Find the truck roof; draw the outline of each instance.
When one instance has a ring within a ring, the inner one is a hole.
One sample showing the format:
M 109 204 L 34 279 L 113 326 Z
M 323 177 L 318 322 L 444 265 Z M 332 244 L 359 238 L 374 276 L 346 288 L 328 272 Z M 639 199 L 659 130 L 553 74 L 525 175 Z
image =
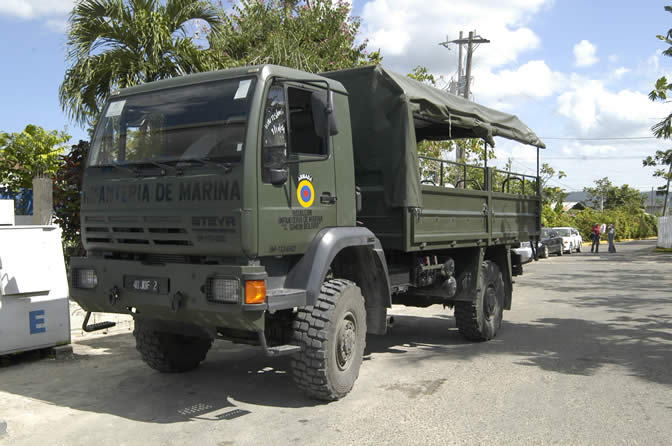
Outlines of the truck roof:
M 317 81 L 328 82 L 331 89 L 340 93 L 347 94 L 346 90 L 340 82 L 319 75 L 277 65 L 266 64 L 262 65 L 239 67 L 222 70 L 190 74 L 147 83 L 119 90 L 113 93 L 113 96 L 123 96 L 177 87 L 194 84 L 247 76 L 258 76 L 263 79 L 274 77 L 303 80 L 308 81 L 312 80 Z
M 323 73 L 324 76 L 340 81 L 345 84 L 352 96 L 355 89 L 370 92 L 369 96 L 379 96 L 396 95 L 412 104 L 417 139 L 444 139 L 481 138 L 494 146 L 493 137 L 497 136 L 544 149 L 545 145 L 536 134 L 514 115 L 492 109 L 431 86 L 404 75 L 393 72 L 379 65 L 376 65 Z M 448 128 L 449 136 L 443 127 Z

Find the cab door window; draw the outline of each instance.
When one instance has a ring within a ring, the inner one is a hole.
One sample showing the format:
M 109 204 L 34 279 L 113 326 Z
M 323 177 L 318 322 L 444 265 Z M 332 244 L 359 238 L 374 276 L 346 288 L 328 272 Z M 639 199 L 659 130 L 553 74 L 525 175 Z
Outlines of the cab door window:
M 326 141 L 316 134 L 313 115 L 312 100 L 312 91 L 307 89 L 290 87 L 288 88 L 289 106 L 289 119 L 290 153 L 295 154 L 322 155 L 326 154 Z
M 288 155 L 287 150 L 288 145 L 285 91 L 284 86 L 274 86 L 270 88 L 265 105 L 263 127 L 262 164 L 262 181 L 269 184 L 271 180 L 270 170 L 283 168 Z

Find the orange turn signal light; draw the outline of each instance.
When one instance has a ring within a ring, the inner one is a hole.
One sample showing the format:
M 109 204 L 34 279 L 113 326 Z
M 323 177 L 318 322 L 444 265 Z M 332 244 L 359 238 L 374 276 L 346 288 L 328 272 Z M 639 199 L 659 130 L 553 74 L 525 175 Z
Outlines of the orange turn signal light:
M 264 280 L 248 280 L 245 284 L 245 304 L 261 304 L 265 302 L 266 294 L 266 285 Z

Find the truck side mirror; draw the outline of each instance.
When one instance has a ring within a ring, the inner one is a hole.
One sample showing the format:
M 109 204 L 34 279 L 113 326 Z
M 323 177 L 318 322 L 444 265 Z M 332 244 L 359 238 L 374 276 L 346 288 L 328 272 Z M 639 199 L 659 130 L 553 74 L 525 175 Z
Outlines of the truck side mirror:
M 283 185 L 288 179 L 288 170 L 284 168 L 280 169 L 269 169 L 270 175 L 270 183 L 275 186 Z
M 318 136 L 325 137 L 329 134 L 330 137 L 338 134 L 338 126 L 333 107 L 333 93 L 329 99 L 329 105 L 327 102 L 327 91 L 314 91 L 311 96 L 311 102 L 315 131 Z

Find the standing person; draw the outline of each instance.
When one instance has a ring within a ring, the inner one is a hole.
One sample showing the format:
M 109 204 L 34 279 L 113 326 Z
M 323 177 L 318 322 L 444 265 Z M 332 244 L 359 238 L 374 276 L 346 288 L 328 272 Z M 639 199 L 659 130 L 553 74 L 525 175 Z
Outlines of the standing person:
M 600 228 L 600 224 L 596 222 L 592 229 L 591 238 L 592 238 L 591 253 L 594 252 L 599 253 Z
M 614 243 L 615 231 L 615 225 L 616 224 L 612 223 L 609 226 L 608 230 L 608 234 L 609 248 L 608 249 L 610 253 L 615 253 L 616 251 Z

